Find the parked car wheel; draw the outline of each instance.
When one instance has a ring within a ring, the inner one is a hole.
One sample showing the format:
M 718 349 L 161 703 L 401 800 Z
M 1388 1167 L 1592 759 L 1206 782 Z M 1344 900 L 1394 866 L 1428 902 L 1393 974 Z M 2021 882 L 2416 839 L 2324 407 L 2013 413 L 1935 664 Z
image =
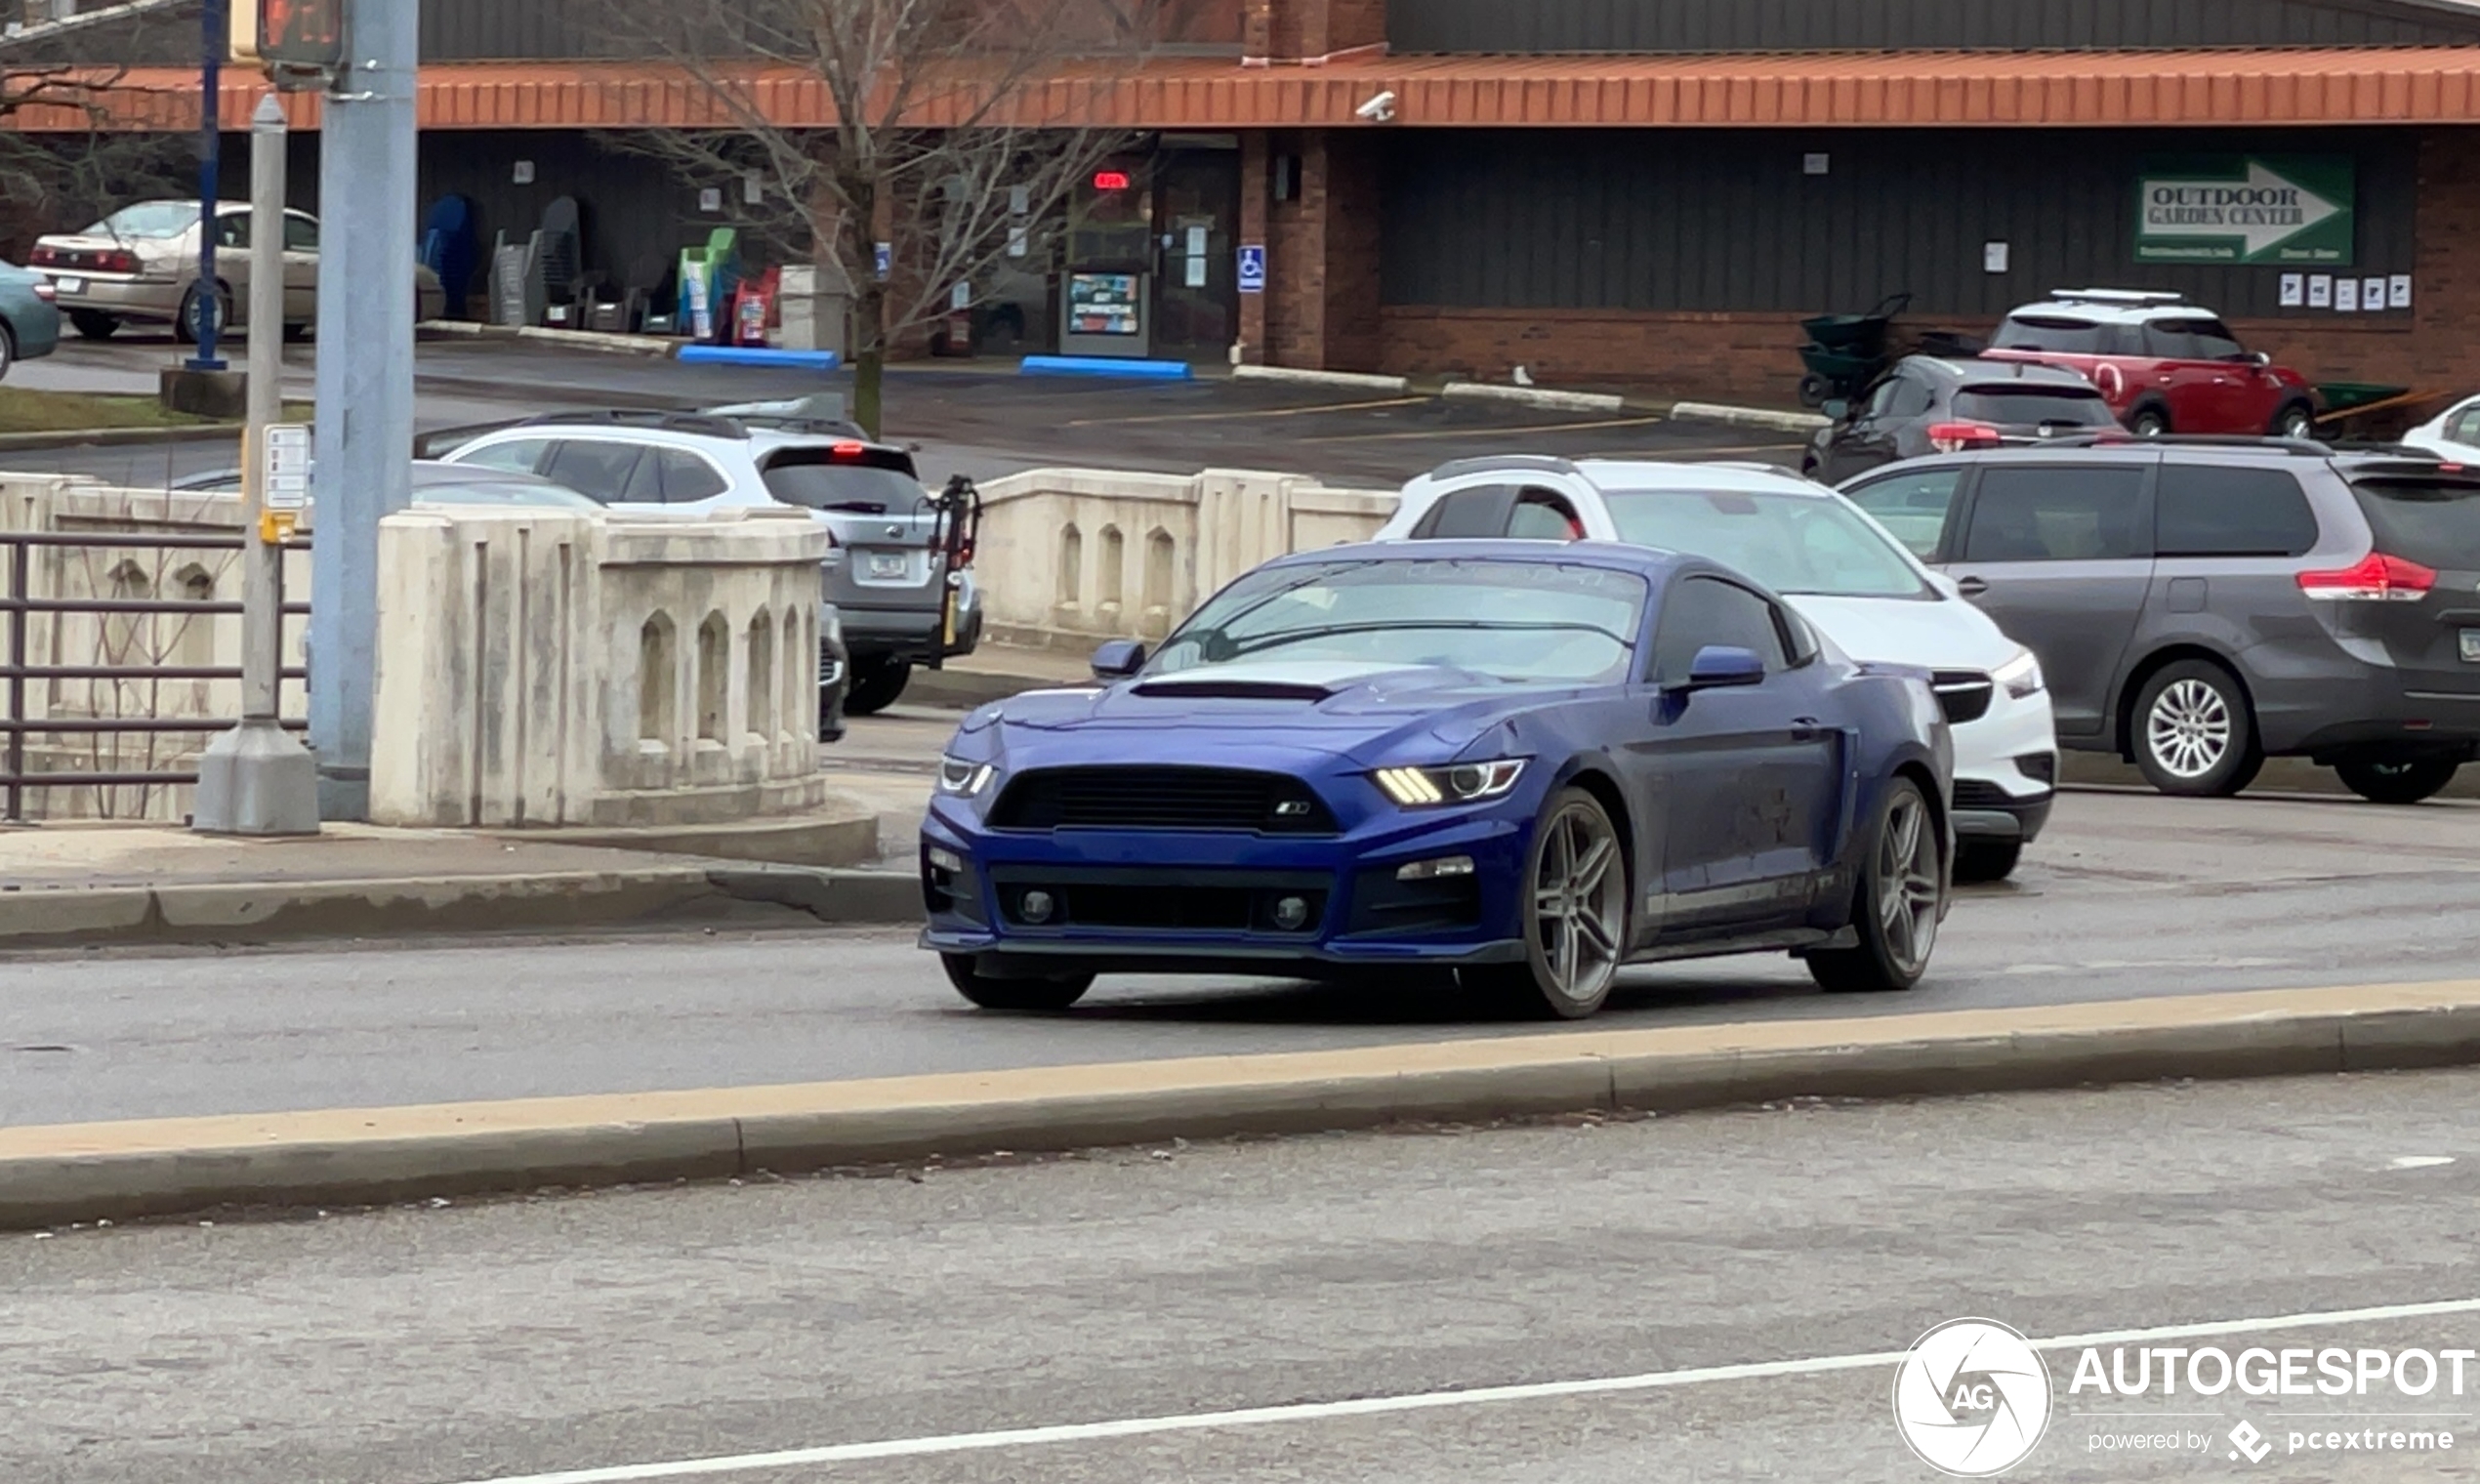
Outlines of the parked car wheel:
M 853 660 L 845 712 L 849 716 L 867 716 L 879 713 L 898 700 L 909 682 L 912 667 L 910 661 L 883 658 Z
M 2140 437 L 2158 437 L 2168 434 L 2172 429 L 2168 409 L 2155 405 L 2149 405 L 2135 409 L 2129 421 L 2129 430 Z
M 2357 760 L 2336 764 L 2336 773 L 2345 786 L 2365 799 L 2378 804 L 2409 804 L 2420 803 L 2436 795 L 2451 783 L 2459 773 L 2460 764 L 2453 760 L 2419 759 L 2399 761 Z
M 1912 989 L 1925 973 L 1943 913 L 1946 887 L 1937 821 L 1918 784 L 1900 777 L 1889 784 L 1878 813 L 1873 840 L 1854 897 L 1853 924 L 1860 942 L 1853 948 L 1811 952 L 1805 960 L 1814 980 L 1829 993 L 1885 993 Z
M 975 957 L 968 954 L 940 954 L 941 964 L 952 985 L 968 1001 L 980 1009 L 1027 1011 L 1059 1011 L 1072 1007 L 1090 988 L 1095 976 L 1088 973 L 1032 978 L 997 978 L 982 976 L 977 970 Z
M 121 326 L 121 321 L 115 316 L 99 310 L 81 309 L 70 310 L 68 316 L 71 324 L 83 338 L 100 341 L 111 338 Z
M 1461 970 L 1467 988 L 1533 1012 L 1570 1019 L 1588 1018 L 1605 1005 L 1627 952 L 1630 888 L 1624 845 L 1605 808 L 1590 792 L 1572 787 L 1556 791 L 1545 805 L 1531 845 L 1524 881 L 1521 914 L 1527 944 L 1527 959 L 1519 964 L 1480 966 Z
M 2287 405 L 2276 415 L 2272 429 L 2275 435 L 2293 439 L 2313 439 L 2317 434 L 2316 422 L 2312 408 L 2306 404 L 2294 402 Z
M 216 316 L 214 323 L 219 336 L 231 322 L 230 302 L 221 287 L 211 290 L 204 283 L 193 283 L 185 293 L 175 320 L 175 336 L 181 344 L 197 344 L 202 337 L 205 315 L 211 306 Z
M 1989 884 L 2006 880 L 2018 866 L 2024 844 L 2019 840 L 1965 840 L 1958 843 L 1953 877 L 1958 884 Z
M 2141 691 L 2133 714 L 2132 738 L 2136 763 L 2150 784 L 2164 794 L 2190 797 L 2227 797 L 2243 791 L 2260 771 L 2263 761 L 2251 705 L 2244 689 L 2227 670 L 2208 660 L 2181 660 L 2155 674 Z
M 0 379 L 4 379 L 13 367 L 17 356 L 17 343 L 13 328 L 4 322 L 0 322 Z

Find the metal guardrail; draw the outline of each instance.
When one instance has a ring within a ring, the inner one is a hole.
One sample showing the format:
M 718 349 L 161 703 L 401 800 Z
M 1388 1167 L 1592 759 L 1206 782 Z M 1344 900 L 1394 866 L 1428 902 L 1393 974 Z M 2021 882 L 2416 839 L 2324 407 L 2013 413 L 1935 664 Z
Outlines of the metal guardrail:
M 0 715 L 0 823 L 22 823 L 24 797 L 29 791 L 66 788 L 194 784 L 194 770 L 26 771 L 25 740 L 28 735 L 207 734 L 237 726 L 239 718 L 180 717 L 27 718 L 25 702 L 27 680 L 241 680 L 242 667 L 149 664 L 31 665 L 27 661 L 28 624 L 32 615 L 186 616 L 205 617 L 242 614 L 239 599 L 97 598 L 35 598 L 31 595 L 32 552 L 62 548 L 107 552 L 156 550 L 242 553 L 251 535 L 240 531 L 228 536 L 97 532 L 0 532 L 0 551 L 6 552 L 8 582 L 0 597 L 0 615 L 8 624 L 6 665 L 0 665 L 0 682 L 5 682 L 6 712 Z M 285 603 L 279 587 L 277 598 L 281 616 L 308 615 L 309 603 Z M 281 680 L 307 680 L 306 668 L 279 668 Z M 309 539 L 300 536 L 286 543 L 286 550 L 306 550 Z M 307 730 L 306 719 L 284 719 L 287 729 Z

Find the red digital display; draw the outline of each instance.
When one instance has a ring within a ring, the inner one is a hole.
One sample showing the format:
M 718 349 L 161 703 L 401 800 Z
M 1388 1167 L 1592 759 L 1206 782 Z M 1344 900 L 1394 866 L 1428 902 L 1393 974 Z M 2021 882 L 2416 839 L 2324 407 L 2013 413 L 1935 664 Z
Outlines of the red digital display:
M 1093 180 L 1094 188 L 1100 191 L 1117 191 L 1129 189 L 1132 184 L 1131 178 L 1125 171 L 1097 171 Z

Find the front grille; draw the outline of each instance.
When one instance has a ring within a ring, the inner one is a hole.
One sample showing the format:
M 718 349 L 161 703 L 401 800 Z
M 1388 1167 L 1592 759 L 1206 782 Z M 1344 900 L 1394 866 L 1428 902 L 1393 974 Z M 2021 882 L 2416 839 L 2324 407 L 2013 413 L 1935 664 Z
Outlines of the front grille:
M 1989 674 L 1973 671 L 1939 671 L 1933 675 L 1932 684 L 1949 724 L 1960 725 L 1978 720 L 1987 714 L 1994 700 L 1995 685 Z
M 1012 780 L 991 812 L 992 827 L 1005 830 L 1144 829 L 1257 833 L 1297 836 L 1332 835 L 1339 829 L 1331 811 L 1306 785 L 1289 776 L 1241 770 L 1176 766 L 1092 766 L 1029 771 Z
M 1278 886 L 1187 885 L 1176 887 L 1150 884 L 1082 881 L 1051 882 L 1037 879 L 1002 883 L 999 894 L 1004 915 L 1011 925 L 1043 928 L 1099 928 L 1170 931 L 1254 932 L 1297 935 L 1314 935 L 1324 918 L 1327 894 L 1323 889 Z M 1038 893 L 1048 900 L 1039 914 L 1027 908 L 1027 898 Z M 1286 901 L 1298 904 L 1290 917 L 1282 909 Z
M 1406 882 L 1399 880 L 1394 866 L 1360 872 L 1355 881 L 1347 931 L 1354 935 L 1452 930 L 1476 927 L 1480 920 L 1480 892 L 1477 877 L 1467 876 Z
M 2048 788 L 2054 788 L 2056 784 L 2057 757 L 2052 751 L 2020 756 L 2015 760 L 2016 765 L 2023 774 Z

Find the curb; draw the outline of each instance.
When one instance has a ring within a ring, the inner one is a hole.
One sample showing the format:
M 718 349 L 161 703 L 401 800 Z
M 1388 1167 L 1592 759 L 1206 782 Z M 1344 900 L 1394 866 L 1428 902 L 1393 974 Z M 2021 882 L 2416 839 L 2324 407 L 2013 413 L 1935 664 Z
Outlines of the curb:
M 857 1082 L 0 1130 L 0 1229 L 187 1213 L 220 1206 L 343 1205 L 646 1180 L 702 1179 L 1166 1140 L 1359 1130 L 1408 1122 L 1466 1122 L 1583 1112 L 1685 1112 L 1811 1097 L 1950 1096 L 2189 1078 L 2220 1080 L 2467 1065 L 2480 1060 L 2480 981 L 2280 991 L 2017 1010 L 1526 1037 L 1307 1052 L 921 1076 Z
M 1682 401 L 1670 408 L 1670 417 L 1676 421 L 1702 421 L 1808 433 L 1832 425 L 1831 420 L 1819 414 L 1784 412 L 1766 409 Z
M 547 326 L 509 326 L 475 321 L 428 320 L 417 323 L 417 331 L 441 336 L 543 343 L 551 346 L 652 358 L 672 358 L 681 343 L 662 337 L 564 329 Z
M 1230 380 L 1267 382 L 1281 384 L 1325 387 L 1401 394 L 1409 390 L 1409 379 L 1404 377 L 1247 364 L 1232 367 Z
M 201 423 L 177 427 L 110 428 L 32 432 L 0 434 L 0 451 L 36 450 L 71 446 L 134 446 L 237 438 L 245 430 L 241 423 Z
M 1157 359 L 1125 359 L 1106 357 L 1055 355 L 1025 355 L 1019 363 L 1018 374 L 1160 381 L 1186 381 L 1194 379 L 1194 369 L 1188 362 Z
M 772 905 L 806 912 L 824 924 L 852 926 L 914 923 L 922 913 L 918 885 L 908 873 L 730 864 L 516 876 L 414 877 L 343 882 L 213 883 L 17 891 L 0 894 L 0 951 L 109 945 L 191 945 L 300 939 L 553 930 L 654 925 L 722 915 L 741 904 Z
M 1619 394 L 1567 392 L 1471 382 L 1450 382 L 1441 390 L 1441 396 L 1448 400 L 1483 400 L 1557 410 L 1614 412 L 1625 411 L 1626 399 Z

